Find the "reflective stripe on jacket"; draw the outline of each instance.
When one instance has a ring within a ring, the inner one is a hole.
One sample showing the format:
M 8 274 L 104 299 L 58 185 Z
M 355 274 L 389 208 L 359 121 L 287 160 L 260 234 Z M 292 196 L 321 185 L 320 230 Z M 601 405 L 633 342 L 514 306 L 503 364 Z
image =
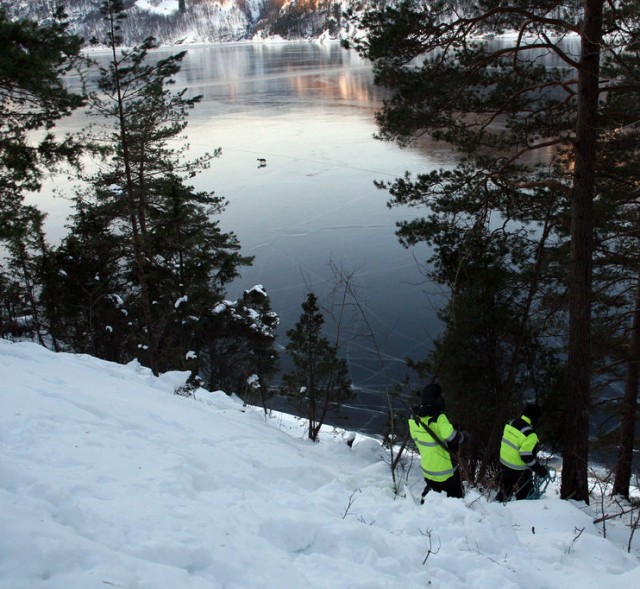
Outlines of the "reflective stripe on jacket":
M 530 419 L 524 415 L 519 418 L 513 419 L 505 425 L 500 450 L 500 462 L 507 467 L 516 470 L 525 470 L 532 467 L 536 462 L 537 445 L 539 441 L 538 437 L 534 431 Z
M 453 463 L 449 452 L 442 447 L 426 430 L 423 426 L 417 423 L 414 417 L 409 422 L 410 433 L 419 451 L 421 459 L 421 465 L 423 476 L 427 479 L 439 482 L 445 481 L 453 475 L 457 467 Z M 457 437 L 458 432 L 443 413 L 434 421 L 430 416 L 421 416 L 420 420 L 425 423 L 445 444 L 452 441 Z

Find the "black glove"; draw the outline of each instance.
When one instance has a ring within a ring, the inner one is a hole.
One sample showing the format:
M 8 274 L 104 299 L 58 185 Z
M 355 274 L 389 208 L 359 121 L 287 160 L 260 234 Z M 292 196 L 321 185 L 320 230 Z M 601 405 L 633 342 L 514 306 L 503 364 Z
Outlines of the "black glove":
M 454 428 L 457 430 L 458 434 L 458 441 L 457 439 L 458 444 L 461 444 L 465 442 L 468 442 L 470 438 L 469 433 L 464 430 L 460 424 L 454 424 Z
M 536 463 L 532 468 L 532 469 L 535 473 L 537 475 L 542 478 L 546 478 L 549 474 L 548 468 L 540 463 Z

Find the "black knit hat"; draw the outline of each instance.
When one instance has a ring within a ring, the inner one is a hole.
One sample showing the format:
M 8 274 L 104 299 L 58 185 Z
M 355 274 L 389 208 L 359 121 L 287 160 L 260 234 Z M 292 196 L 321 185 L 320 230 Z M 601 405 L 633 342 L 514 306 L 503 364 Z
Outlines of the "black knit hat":
M 442 402 L 442 390 L 439 384 L 432 383 L 426 385 L 423 389 L 421 393 L 421 405 L 427 405 L 438 404 Z
M 533 403 L 528 403 L 523 410 L 522 414 L 530 419 L 534 426 L 538 421 L 540 417 L 541 413 L 541 409 L 537 404 Z

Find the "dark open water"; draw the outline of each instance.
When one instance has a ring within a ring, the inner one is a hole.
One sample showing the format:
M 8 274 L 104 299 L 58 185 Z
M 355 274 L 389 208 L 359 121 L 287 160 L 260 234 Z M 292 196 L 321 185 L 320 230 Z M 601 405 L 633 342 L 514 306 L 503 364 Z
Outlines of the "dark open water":
M 313 290 L 327 310 L 327 335 L 332 340 L 337 332 L 330 315 L 340 315 L 343 291 L 336 289 L 336 269 L 349 275 L 358 294 L 359 310 L 352 304 L 343 305 L 340 339 L 341 354 L 348 359 L 354 384 L 363 390 L 378 390 L 403 378 L 405 357 L 422 358 L 439 330 L 436 311 L 442 300 L 437 288 L 425 280 L 421 267 L 428 253 L 424 247 L 406 251 L 394 236 L 394 221 L 414 216 L 412 211 L 386 208 L 387 193 L 374 188 L 373 180 L 392 180 L 407 171 L 424 172 L 455 161 L 446 146 L 425 143 L 418 149 L 402 150 L 393 144 L 372 139 L 376 129 L 373 112 L 381 105 L 381 94 L 373 85 L 370 65 L 335 44 L 302 43 L 242 44 L 190 47 L 176 84 L 204 97 L 190 116 L 187 131 L 192 157 L 221 146 L 223 155 L 193 182 L 198 189 L 213 190 L 230 202 L 221 219 L 222 228 L 237 233 L 244 254 L 256 256 L 254 263 L 229 290 L 229 298 L 235 298 L 245 289 L 261 283 L 271 297 L 273 309 L 280 315 L 279 344 L 286 345 L 286 332 L 298 320 L 307 291 Z M 52 241 L 61 237 L 69 203 L 50 199 L 48 231 Z M 84 116 L 76 115 L 60 128 L 71 131 L 85 124 Z M 257 166 L 257 158 L 266 158 L 266 167 Z

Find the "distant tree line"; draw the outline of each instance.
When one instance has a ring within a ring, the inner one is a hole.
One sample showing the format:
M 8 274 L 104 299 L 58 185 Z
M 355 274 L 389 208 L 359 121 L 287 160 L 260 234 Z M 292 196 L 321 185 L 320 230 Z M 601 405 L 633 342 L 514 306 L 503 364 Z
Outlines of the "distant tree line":
M 317 37 L 327 32 L 335 38 L 339 34 L 345 2 L 332 0 L 303 0 L 296 2 L 285 2 L 281 0 L 265 0 L 257 13 L 243 0 L 232 0 L 232 5 L 221 9 L 219 4 L 209 0 L 175 0 L 176 10 L 165 14 L 135 9 L 133 0 L 123 1 L 123 9 L 129 17 L 126 22 L 121 23 L 120 36 L 126 46 L 138 45 L 146 38 L 152 36 L 163 45 L 172 45 L 182 42 L 195 32 L 199 38 L 207 42 L 226 42 L 250 39 L 257 33 L 264 36 L 278 35 L 287 39 L 303 39 Z M 102 19 L 99 2 L 88 0 L 33 0 L 26 6 L 4 0 L 0 0 L 0 6 L 4 6 L 9 16 L 45 22 L 51 15 L 52 7 L 64 5 L 66 12 L 73 15 L 70 24 L 73 32 L 97 43 L 101 41 Z
M 295 39 L 316 38 L 326 33 L 335 38 L 340 35 L 343 7 L 341 3 L 330 0 L 302 0 L 281 6 L 282 2 L 274 0 L 267 4 L 268 8 L 264 17 L 258 23 L 256 31 L 262 31 L 268 35 L 277 35 L 286 39 Z

